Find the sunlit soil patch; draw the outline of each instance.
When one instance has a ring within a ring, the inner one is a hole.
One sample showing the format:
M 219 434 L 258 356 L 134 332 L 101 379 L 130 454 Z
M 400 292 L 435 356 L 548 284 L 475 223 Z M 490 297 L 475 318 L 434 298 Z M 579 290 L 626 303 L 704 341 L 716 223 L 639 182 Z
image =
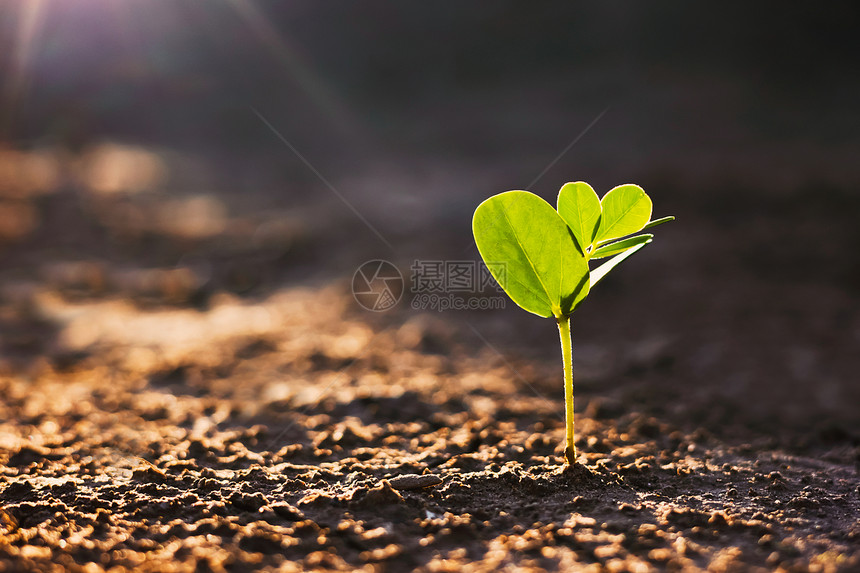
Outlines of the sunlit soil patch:
M 577 423 L 580 463 L 565 472 L 562 462 L 563 427 L 559 396 L 536 396 L 494 352 L 465 345 L 454 329 L 436 318 L 420 317 L 389 326 L 365 322 L 339 285 L 321 289 L 289 289 L 250 302 L 222 295 L 203 308 L 141 308 L 126 301 L 75 302 L 50 293 L 32 298 L 33 311 L 56 327 L 56 336 L 26 373 L 7 371 L 0 379 L 0 564 L 12 571 L 150 566 L 175 570 L 256 568 L 353 570 L 360 567 L 436 571 L 494 571 L 508 567 L 539 571 L 584 568 L 625 571 L 799 569 L 848 572 L 860 565 L 856 470 L 848 462 L 811 459 L 763 447 L 727 445 L 704 430 L 691 431 L 637 411 L 637 404 L 588 394 L 580 400 Z M 523 368 L 537 388 L 554 386 L 538 369 Z

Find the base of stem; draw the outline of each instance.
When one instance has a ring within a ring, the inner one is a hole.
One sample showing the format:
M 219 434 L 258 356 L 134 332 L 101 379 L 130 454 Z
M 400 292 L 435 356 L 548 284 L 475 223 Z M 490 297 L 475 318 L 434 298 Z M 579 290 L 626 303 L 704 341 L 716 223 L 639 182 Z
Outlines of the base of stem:
M 567 447 L 565 450 L 565 459 L 569 465 L 574 465 L 576 462 L 576 452 L 575 447 Z

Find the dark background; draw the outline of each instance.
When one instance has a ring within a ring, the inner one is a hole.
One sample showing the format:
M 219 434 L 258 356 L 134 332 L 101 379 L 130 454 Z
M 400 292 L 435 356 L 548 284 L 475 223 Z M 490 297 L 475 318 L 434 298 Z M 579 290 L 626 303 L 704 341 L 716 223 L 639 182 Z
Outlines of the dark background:
M 526 187 L 552 202 L 565 181 L 588 180 L 600 194 L 619 183 L 638 182 L 654 198 L 656 216 L 675 214 L 679 220 L 657 230 L 657 240 L 598 289 L 574 319 L 574 342 L 583 393 L 636 396 L 643 408 L 744 440 L 751 430 L 788 441 L 842 439 L 859 431 L 856 347 L 860 344 L 858 195 L 860 136 L 857 9 L 848 2 L 813 8 L 774 2 L 701 4 L 683 2 L 525 3 L 313 2 L 74 1 L 0 3 L 0 245 L 5 363 L 14 370 L 43 351 L 54 325 L 30 316 L 26 293 L 45 286 L 74 298 L 125 297 L 142 306 L 191 305 L 205 309 L 211 294 L 225 291 L 253 299 L 292 285 L 346 284 L 357 266 L 371 257 L 392 260 L 406 270 L 413 260 L 476 259 L 469 222 L 475 205 L 496 192 Z M 482 345 L 475 331 L 509 356 L 521 356 L 560 373 L 554 326 L 509 305 L 503 312 L 441 314 L 466 344 Z M 403 321 L 414 313 L 404 305 L 383 317 L 367 313 L 370 322 Z

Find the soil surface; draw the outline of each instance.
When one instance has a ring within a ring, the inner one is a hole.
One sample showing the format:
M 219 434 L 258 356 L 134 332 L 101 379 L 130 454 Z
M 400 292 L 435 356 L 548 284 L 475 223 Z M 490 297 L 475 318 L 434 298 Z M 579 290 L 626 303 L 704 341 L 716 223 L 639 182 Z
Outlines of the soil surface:
M 369 313 L 353 301 L 347 275 L 306 284 L 291 278 L 321 258 L 300 226 L 271 227 L 261 243 L 258 222 L 204 213 L 195 230 L 217 218 L 217 232 L 176 238 L 165 221 L 175 204 L 153 216 L 128 217 L 151 205 L 64 192 L 14 203 L 37 218 L 36 230 L 7 238 L 2 303 L 3 358 L 0 397 L 0 571 L 187 571 L 308 570 L 431 571 L 569 570 L 854 571 L 860 569 L 860 486 L 855 383 L 850 383 L 858 319 L 850 263 L 837 283 L 786 282 L 779 268 L 758 265 L 768 254 L 740 249 L 761 234 L 791 244 L 793 228 L 806 228 L 802 247 L 814 251 L 828 240 L 806 198 L 783 204 L 785 227 L 762 228 L 758 219 L 738 220 L 726 252 L 707 246 L 717 230 L 690 208 L 682 231 L 668 229 L 649 255 L 651 267 L 629 263 L 628 282 L 610 282 L 574 326 L 578 464 L 564 467 L 561 368 L 553 324 L 518 311 L 420 314 L 402 306 L 388 313 Z M 647 288 L 654 271 L 668 274 L 671 264 L 687 270 Z M 60 225 L 70 243 L 58 252 L 53 234 Z M 197 257 L 166 266 L 192 247 Z

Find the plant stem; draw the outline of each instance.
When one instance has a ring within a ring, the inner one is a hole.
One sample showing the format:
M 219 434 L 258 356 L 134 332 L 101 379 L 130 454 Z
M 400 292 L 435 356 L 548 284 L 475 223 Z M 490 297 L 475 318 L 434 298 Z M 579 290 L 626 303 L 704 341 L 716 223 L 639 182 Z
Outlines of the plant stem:
M 557 318 L 562 351 L 562 355 L 564 371 L 565 401 L 566 436 L 565 458 L 570 465 L 575 464 L 576 452 L 574 440 L 574 408 L 573 385 L 573 372 L 572 349 L 570 327 L 570 316 L 562 316 Z

